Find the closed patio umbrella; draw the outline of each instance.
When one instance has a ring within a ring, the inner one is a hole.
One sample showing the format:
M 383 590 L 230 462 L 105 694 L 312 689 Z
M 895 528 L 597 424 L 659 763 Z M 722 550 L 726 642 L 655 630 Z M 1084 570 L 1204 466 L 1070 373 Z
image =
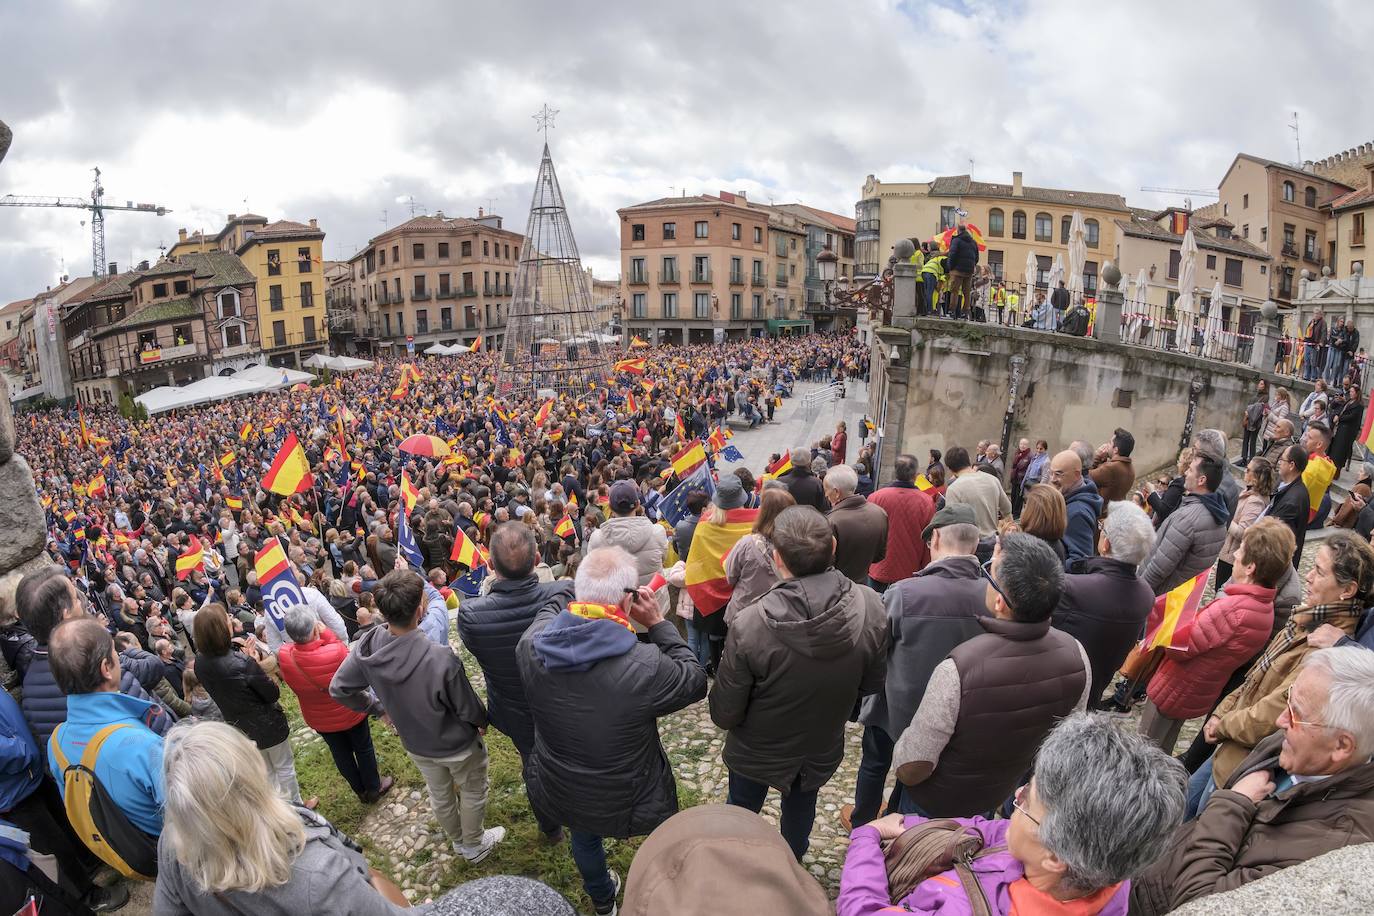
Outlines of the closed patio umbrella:
M 1075 210 L 1072 215 L 1069 233 L 1066 285 L 1073 301 L 1081 301 L 1084 291 L 1083 273 L 1086 260 L 1086 232 L 1084 219 L 1081 211 Z
M 1188 229 L 1184 235 L 1181 250 L 1178 285 L 1179 296 L 1175 304 L 1178 317 L 1178 332 L 1175 344 L 1177 348 L 1186 352 L 1191 351 L 1193 344 L 1193 327 L 1197 313 L 1197 306 L 1195 298 L 1196 264 L 1198 250 L 1192 229 Z

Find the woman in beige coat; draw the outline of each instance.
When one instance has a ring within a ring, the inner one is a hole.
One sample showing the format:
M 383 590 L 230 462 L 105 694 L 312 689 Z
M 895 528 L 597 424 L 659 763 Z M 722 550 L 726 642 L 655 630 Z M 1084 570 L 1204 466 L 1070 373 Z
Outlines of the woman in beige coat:
M 787 489 L 771 488 L 763 491 L 759 510 L 751 533 L 740 539 L 725 557 L 724 568 L 726 577 L 733 590 L 725 611 L 725 622 L 728 627 L 742 609 L 758 599 L 781 580 L 772 561 L 773 548 L 771 541 L 774 521 L 784 508 L 797 504 Z M 720 509 L 713 507 L 713 511 L 723 513 Z

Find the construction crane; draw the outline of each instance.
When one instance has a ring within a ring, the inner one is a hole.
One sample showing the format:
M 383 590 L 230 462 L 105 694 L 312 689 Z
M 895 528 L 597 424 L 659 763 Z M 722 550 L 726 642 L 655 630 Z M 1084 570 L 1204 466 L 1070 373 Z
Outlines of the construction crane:
M 99 276 L 106 271 L 104 217 L 105 211 L 129 211 L 155 214 L 161 216 L 171 212 L 168 208 L 158 205 L 128 201 L 123 206 L 105 203 L 100 170 L 97 166 L 94 170 L 94 183 L 89 199 L 75 197 L 48 197 L 17 195 L 0 196 L 0 206 L 22 207 L 69 208 L 83 209 L 91 212 L 93 276 Z
M 1157 187 L 1141 187 L 1139 190 L 1143 192 L 1150 192 L 1177 195 L 1181 195 L 1216 198 L 1219 197 L 1218 191 L 1206 189 L 1184 189 Z

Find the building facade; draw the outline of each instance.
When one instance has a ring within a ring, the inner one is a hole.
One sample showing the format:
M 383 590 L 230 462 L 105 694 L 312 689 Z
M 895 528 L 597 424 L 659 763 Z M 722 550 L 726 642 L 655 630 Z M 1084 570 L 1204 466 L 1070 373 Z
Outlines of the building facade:
M 1117 219 L 1132 216 L 1124 198 L 1117 194 L 1027 186 L 1018 170 L 1009 184 L 974 181 L 967 175 L 940 177 L 924 183 L 885 184 L 870 174 L 856 208 L 856 273 L 862 282 L 885 270 L 896 240 L 928 241 L 954 225 L 961 208 L 981 231 L 987 247 L 979 258 L 996 276 L 1011 284 L 1024 283 L 1028 256 L 1036 258 L 1036 285 L 1044 287 L 1057 254 L 1067 263 L 1070 226 L 1075 212 L 1084 217 L 1086 251 L 1083 280 L 1085 294 L 1095 295 L 1103 263 L 1112 257 L 1118 240 Z
M 180 230 L 178 241 L 167 253 L 174 260 L 184 254 L 220 251 L 234 253 L 257 281 L 256 301 L 262 304 L 257 316 L 259 323 L 258 335 L 264 357 L 271 365 L 297 367 L 312 354 L 325 350 L 329 340 L 325 302 L 323 243 L 325 235 L 313 217 L 305 224 L 289 220 L 268 221 L 265 217 L 253 214 L 230 214 L 224 228 L 214 236 Z
M 502 346 L 514 275 L 524 241 L 522 234 L 503 229 L 501 216 L 480 213 L 476 218 L 450 218 L 441 213 L 416 217 L 371 239 L 366 247 L 348 262 L 352 270 L 335 285 L 339 296 L 354 303 L 356 339 L 368 349 L 422 348 L 434 343 L 470 345 L 480 337 L 484 348 L 498 349 Z
M 1112 258 L 1123 274 L 1123 292 L 1129 300 L 1127 312 L 1140 312 L 1141 295 L 1137 285 L 1141 269 L 1147 275 L 1143 301 L 1147 312 L 1171 309 L 1177 299 L 1184 232 L 1191 228 L 1198 250 L 1195 275 L 1195 291 L 1203 303 L 1200 314 L 1210 315 L 1210 298 L 1216 283 L 1223 284 L 1222 317 L 1228 328 L 1238 321 L 1241 332 L 1248 334 L 1259 307 L 1268 296 L 1268 267 L 1272 259 L 1262 248 L 1235 236 L 1230 222 L 1218 219 L 1200 219 L 1182 208 L 1172 208 L 1159 212 L 1133 210 L 1129 219 L 1115 219 L 1119 239 Z
M 1238 237 L 1263 249 L 1271 258 L 1268 279 L 1268 295 L 1281 305 L 1290 304 L 1295 296 L 1297 281 L 1303 269 L 1318 273 L 1327 262 L 1326 213 L 1323 208 L 1332 199 L 1353 190 L 1350 186 L 1311 171 L 1276 161 L 1242 153 L 1237 155 L 1220 182 L 1218 202 L 1206 208 L 1204 215 L 1219 217 L 1233 224 Z
M 10 393 L 16 401 L 36 396 L 65 401 L 73 396 L 71 373 L 65 358 L 65 347 L 61 317 L 65 304 L 94 285 L 97 278 L 83 277 L 75 280 L 64 279 L 60 284 L 26 301 L 14 316 L 16 337 L 10 351 L 17 360 L 15 390 Z
M 1363 179 L 1348 176 L 1357 189 L 1340 195 L 1330 201 L 1326 207 L 1326 233 L 1328 253 L 1328 266 L 1334 276 L 1343 277 L 1366 273 L 1367 252 L 1374 240 L 1370 233 L 1374 228 L 1374 160 L 1363 166 Z
M 68 361 L 77 399 L 84 403 L 116 403 L 122 394 L 136 395 L 156 387 L 180 385 L 217 374 L 226 374 L 260 362 L 258 296 L 259 281 L 234 252 L 215 250 L 185 253 L 133 271 L 104 277 L 68 303 L 62 318 Z

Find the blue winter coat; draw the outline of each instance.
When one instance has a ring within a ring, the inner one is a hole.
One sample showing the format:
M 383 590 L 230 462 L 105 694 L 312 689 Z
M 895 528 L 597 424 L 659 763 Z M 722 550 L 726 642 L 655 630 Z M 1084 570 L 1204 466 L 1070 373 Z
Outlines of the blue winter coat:
M 60 733 L 61 749 L 69 764 L 78 762 L 87 743 L 105 726 L 118 723 L 131 726 L 114 732 L 105 742 L 96 761 L 95 774 L 119 808 L 136 827 L 153 836 L 160 836 L 162 827 L 163 785 L 163 738 L 147 728 L 147 723 L 157 716 L 156 705 L 121 693 L 101 693 L 69 695 L 67 723 Z M 49 769 L 64 794 L 64 778 L 53 753 L 51 738 L 48 743 Z
M 1066 552 L 1065 567 L 1077 558 L 1094 556 L 1098 529 L 1098 521 L 1103 505 L 1103 501 L 1094 482 L 1090 478 L 1084 477 L 1079 487 L 1066 496 L 1067 524 L 1063 542 Z
M 0 690 L 0 811 L 9 811 L 35 791 L 42 780 L 45 760 L 29 729 L 19 705 L 8 692 Z

